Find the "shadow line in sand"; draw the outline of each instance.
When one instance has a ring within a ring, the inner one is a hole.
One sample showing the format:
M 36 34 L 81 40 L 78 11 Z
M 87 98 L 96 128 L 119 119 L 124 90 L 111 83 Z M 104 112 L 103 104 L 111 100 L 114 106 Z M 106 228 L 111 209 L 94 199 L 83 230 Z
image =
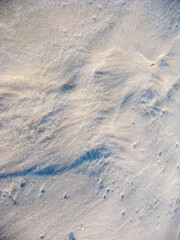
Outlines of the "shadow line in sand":
M 55 165 L 51 165 L 37 171 L 38 165 L 35 165 L 29 168 L 24 169 L 24 170 L 12 172 L 10 173 L 1 173 L 0 175 L 0 179 L 13 178 L 20 177 L 28 175 L 44 177 L 42 176 L 52 176 L 65 173 L 66 172 L 77 168 L 82 164 L 85 162 L 91 162 L 95 160 L 98 160 L 103 157 L 105 158 L 109 156 L 109 154 L 105 153 L 106 148 L 105 147 L 102 147 L 94 149 L 88 151 L 80 157 L 76 159 L 73 163 L 69 164 L 66 164 L 60 167 L 61 166 Z

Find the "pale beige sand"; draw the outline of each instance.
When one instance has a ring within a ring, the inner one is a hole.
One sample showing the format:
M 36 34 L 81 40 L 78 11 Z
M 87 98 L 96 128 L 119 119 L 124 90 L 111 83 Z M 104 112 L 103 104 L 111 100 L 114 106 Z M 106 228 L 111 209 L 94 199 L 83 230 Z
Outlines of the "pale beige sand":
M 179 240 L 180 220 L 180 104 L 180 52 L 179 29 L 180 1 L 118 0 L 94 0 L 90 1 L 76 0 L 61 1 L 55 0 L 1 0 L 0 5 L 0 178 L 0 240 L 35 240 L 39 239 L 60 240 Z

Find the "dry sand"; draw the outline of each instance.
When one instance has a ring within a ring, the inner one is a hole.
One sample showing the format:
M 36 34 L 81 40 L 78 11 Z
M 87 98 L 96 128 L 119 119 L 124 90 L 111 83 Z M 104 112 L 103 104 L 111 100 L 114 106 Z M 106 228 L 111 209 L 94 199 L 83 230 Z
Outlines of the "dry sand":
M 180 17 L 180 0 L 94 0 L 90 1 L 82 0 L 0 0 L 0 240 L 145 240 L 180 240 L 180 80 L 180 41 L 179 37 Z

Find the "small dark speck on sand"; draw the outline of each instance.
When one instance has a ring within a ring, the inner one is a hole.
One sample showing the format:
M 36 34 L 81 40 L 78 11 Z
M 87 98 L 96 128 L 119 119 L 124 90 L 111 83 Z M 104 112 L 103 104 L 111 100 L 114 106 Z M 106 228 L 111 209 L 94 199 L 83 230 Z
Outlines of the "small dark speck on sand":
M 69 235 L 69 240 L 76 240 L 76 239 L 73 233 L 71 232 Z

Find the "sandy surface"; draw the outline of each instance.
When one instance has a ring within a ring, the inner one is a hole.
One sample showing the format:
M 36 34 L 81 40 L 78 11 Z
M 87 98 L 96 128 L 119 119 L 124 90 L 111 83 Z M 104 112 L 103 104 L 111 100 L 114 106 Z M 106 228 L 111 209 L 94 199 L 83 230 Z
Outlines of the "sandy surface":
M 90 1 L 82 0 L 1 0 L 0 5 L 0 240 L 127 240 L 180 240 L 180 86 L 180 41 L 179 37 L 180 15 L 180 1 L 166 0 L 94 0 Z

